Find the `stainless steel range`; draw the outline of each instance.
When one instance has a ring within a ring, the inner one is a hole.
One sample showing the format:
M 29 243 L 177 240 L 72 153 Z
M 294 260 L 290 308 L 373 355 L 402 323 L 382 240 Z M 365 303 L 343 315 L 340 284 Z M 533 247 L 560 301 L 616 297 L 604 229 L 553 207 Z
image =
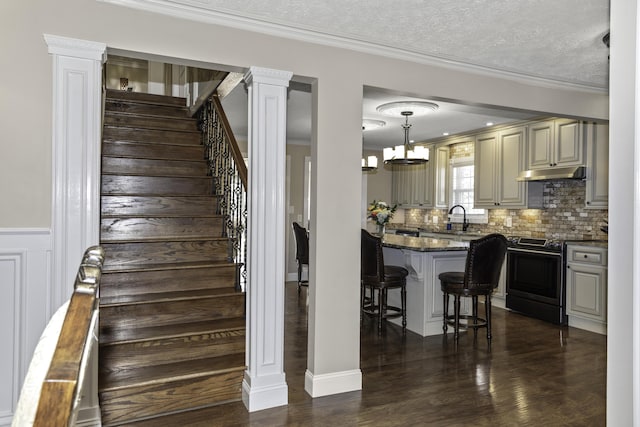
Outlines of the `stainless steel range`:
M 560 241 L 534 238 L 516 237 L 510 237 L 507 253 L 506 286 L 506 307 L 532 317 L 558 324 L 567 324 L 566 303 L 563 262 L 564 244 Z

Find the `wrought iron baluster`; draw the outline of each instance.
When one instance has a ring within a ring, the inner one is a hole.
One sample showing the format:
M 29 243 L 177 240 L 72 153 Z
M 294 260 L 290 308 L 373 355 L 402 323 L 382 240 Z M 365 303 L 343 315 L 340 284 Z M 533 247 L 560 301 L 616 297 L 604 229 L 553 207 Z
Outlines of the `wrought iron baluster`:
M 213 193 L 218 196 L 217 213 L 223 216 L 224 225 L 223 230 L 223 236 L 231 238 L 231 258 L 240 265 L 239 276 L 239 285 L 244 288 L 247 277 L 246 269 L 247 241 L 246 235 L 247 231 L 247 214 L 246 189 L 240 176 L 236 162 L 233 155 L 230 140 L 230 136 L 226 134 L 223 118 L 217 109 L 212 97 L 202 108 L 200 120 L 203 136 L 202 140 L 209 169 L 209 173 L 213 180 Z

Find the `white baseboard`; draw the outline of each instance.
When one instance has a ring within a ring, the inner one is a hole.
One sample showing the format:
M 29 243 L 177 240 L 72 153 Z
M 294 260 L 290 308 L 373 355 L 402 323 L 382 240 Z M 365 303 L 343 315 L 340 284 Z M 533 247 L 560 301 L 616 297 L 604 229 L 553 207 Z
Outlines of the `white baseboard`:
M 568 318 L 568 322 L 569 326 L 585 330 L 603 335 L 607 335 L 607 325 L 602 323 L 602 322 L 585 319 L 569 315 Z
M 305 373 L 305 390 L 312 398 L 359 390 L 362 390 L 362 373 L 360 369 L 315 375 L 308 370 Z
M 75 425 L 77 427 L 101 427 L 101 414 L 99 405 L 94 407 L 82 408 L 79 410 L 77 418 Z

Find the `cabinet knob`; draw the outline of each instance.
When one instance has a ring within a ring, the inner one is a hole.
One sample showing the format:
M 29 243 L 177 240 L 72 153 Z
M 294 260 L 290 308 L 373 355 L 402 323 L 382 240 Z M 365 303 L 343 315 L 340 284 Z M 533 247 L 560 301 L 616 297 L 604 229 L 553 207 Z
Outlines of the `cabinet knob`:
M 567 269 L 570 269 L 571 268 L 570 265 L 567 265 Z
M 590 204 L 590 201 L 586 201 L 586 204 Z
M 585 254 L 584 257 L 585 259 L 589 257 Z

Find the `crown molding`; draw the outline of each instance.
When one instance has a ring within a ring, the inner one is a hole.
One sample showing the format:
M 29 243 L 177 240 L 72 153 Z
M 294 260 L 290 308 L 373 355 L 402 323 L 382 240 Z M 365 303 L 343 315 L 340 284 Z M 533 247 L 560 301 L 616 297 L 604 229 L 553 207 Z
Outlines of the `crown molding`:
M 441 67 L 453 70 L 506 79 L 526 84 L 556 89 L 567 89 L 600 94 L 608 92 L 608 87 L 588 83 L 549 78 L 542 76 L 474 64 L 443 56 L 436 56 L 347 36 L 325 33 L 309 28 L 296 27 L 283 23 L 271 22 L 249 14 L 241 15 L 229 10 L 214 7 L 206 1 L 173 0 L 97 0 L 103 2 L 184 19 L 234 28 L 238 29 L 344 49 L 416 63 Z

